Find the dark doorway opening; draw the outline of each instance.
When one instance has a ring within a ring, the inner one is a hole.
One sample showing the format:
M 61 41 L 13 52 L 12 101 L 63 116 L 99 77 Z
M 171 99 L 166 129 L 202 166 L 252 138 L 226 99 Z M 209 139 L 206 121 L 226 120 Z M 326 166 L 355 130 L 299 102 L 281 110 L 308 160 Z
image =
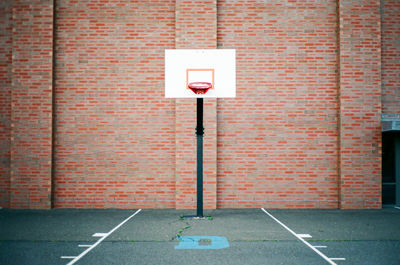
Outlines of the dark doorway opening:
M 386 132 L 383 132 L 382 137 L 382 204 L 387 205 L 395 205 L 400 206 L 400 141 L 400 132 L 394 131 L 390 131 Z

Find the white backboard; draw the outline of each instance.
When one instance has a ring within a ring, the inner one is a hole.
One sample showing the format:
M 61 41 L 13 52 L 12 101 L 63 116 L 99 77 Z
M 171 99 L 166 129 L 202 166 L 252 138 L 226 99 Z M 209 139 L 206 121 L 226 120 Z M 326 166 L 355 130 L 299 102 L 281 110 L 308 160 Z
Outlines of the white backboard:
M 236 96 L 236 54 L 234 49 L 171 49 L 165 51 L 165 98 L 232 98 Z M 205 94 L 197 95 L 187 87 L 190 82 L 208 82 L 212 84 L 212 88 Z

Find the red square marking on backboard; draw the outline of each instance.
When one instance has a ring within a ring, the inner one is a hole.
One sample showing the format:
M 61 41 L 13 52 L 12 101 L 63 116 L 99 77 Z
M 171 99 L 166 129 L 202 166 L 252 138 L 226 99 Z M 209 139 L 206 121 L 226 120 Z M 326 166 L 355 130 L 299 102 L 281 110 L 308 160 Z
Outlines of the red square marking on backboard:
M 189 89 L 189 72 L 197 72 L 202 71 L 207 72 L 207 71 L 211 73 L 211 76 L 212 80 L 194 80 L 192 81 L 199 82 L 210 82 L 212 85 L 213 86 L 209 89 L 214 89 L 214 69 L 186 69 L 186 88 Z

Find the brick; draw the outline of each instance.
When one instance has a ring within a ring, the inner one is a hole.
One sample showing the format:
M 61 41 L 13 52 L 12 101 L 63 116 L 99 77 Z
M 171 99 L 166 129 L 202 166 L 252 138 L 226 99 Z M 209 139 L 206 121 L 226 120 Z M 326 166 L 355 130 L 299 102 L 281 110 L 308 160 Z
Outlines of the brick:
M 382 38 L 381 36 L 382 46 L 382 65 L 381 69 L 382 79 L 382 113 L 400 113 L 400 46 L 398 40 L 398 36 L 400 36 L 400 2 L 393 0 L 383 0 L 381 3 L 382 16 L 381 21 Z
M 399 3 L 393 0 L 315 0 L 262 1 L 246 0 L 194 1 L 190 0 L 118 1 L 17 0 L 0 2 L 0 207 L 27 208 L 164 208 L 193 209 L 196 204 L 196 169 L 195 100 L 164 99 L 164 50 L 175 48 L 235 48 L 237 52 L 237 97 L 233 99 L 205 99 L 204 182 L 205 208 L 349 208 L 381 208 L 381 144 L 380 113 L 400 113 L 399 77 Z
M 164 49 L 174 48 L 174 1 L 143 1 L 121 2 L 121 6 L 97 1 L 57 1 L 56 42 L 55 124 L 56 128 L 54 152 L 55 164 L 54 178 L 55 196 L 55 207 L 72 208 L 175 208 L 175 161 L 174 104 L 173 100 L 165 100 L 163 82 Z
M 381 202 L 381 123 L 380 116 L 382 111 L 381 102 L 381 58 L 380 1 L 368 1 L 355 0 L 351 1 L 339 1 L 340 23 L 340 96 L 339 100 L 340 112 L 340 208 L 344 209 L 365 208 L 380 208 Z
M 11 127 L 10 202 L 10 208 L 51 208 L 51 203 L 52 122 L 52 65 L 53 33 L 53 10 L 52 1 L 39 0 L 33 1 L 15 0 L 13 4 L 12 13 L 12 60 Z M 32 191 L 31 187 L 35 187 Z
M 218 47 L 223 48 L 237 48 L 237 99 L 222 99 L 218 101 L 218 207 L 223 208 L 263 207 L 274 208 L 336 208 L 338 204 L 337 186 L 337 86 L 336 82 L 337 60 L 336 10 L 335 1 L 297 1 L 290 3 L 283 1 L 218 1 Z
M 12 48 L 12 2 L 8 1 L 0 1 L 0 19 L 1 17 L 0 26 L 0 207 L 9 207 L 9 202 L 10 172 L 10 156 L 11 134 L 11 82 Z

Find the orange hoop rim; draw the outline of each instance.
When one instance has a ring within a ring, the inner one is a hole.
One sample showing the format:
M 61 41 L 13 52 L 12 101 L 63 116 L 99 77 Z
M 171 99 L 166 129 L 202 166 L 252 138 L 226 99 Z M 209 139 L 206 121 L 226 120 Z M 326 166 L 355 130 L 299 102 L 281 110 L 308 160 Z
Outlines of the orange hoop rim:
M 212 84 L 208 82 L 192 82 L 188 84 L 188 87 L 191 89 L 208 89 L 212 88 Z

